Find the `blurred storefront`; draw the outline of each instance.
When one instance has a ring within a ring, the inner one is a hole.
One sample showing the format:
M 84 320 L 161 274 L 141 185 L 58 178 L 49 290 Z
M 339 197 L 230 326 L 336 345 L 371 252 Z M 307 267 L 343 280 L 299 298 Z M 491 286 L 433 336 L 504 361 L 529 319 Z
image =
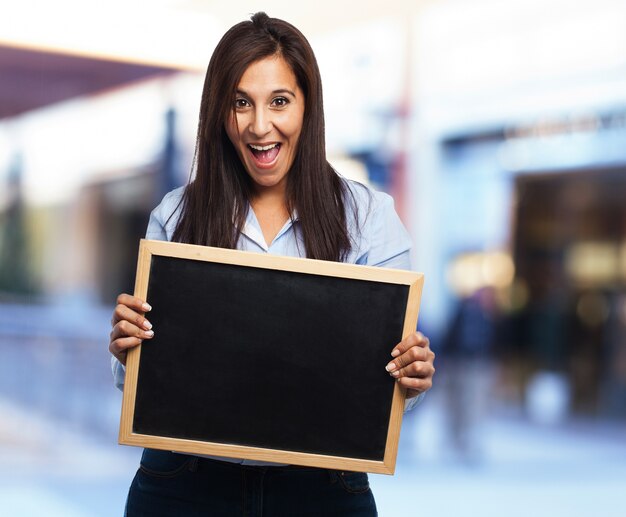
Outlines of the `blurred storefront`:
M 417 175 L 412 176 L 413 210 L 411 219 L 418 244 L 418 260 L 424 263 L 432 297 L 424 313 L 440 335 L 443 355 L 456 356 L 463 337 L 450 340 L 460 312 L 469 304 L 474 306 L 473 326 L 465 334 L 478 331 L 481 318 L 492 326 L 489 356 L 502 367 L 493 380 L 489 396 L 508 405 L 516 405 L 536 421 L 559 422 L 569 414 L 626 417 L 625 390 L 626 319 L 623 308 L 626 291 L 626 212 L 623 201 L 626 191 L 626 58 L 622 51 L 626 44 L 622 21 L 626 16 L 626 4 L 615 0 L 570 4 L 562 1 L 511 3 L 474 2 L 471 6 L 445 1 L 429 9 L 415 24 L 417 61 L 413 102 L 419 108 L 413 119 L 414 148 L 412 156 Z M 477 301 L 485 290 L 493 292 L 494 304 Z M 465 353 L 465 357 L 484 354 L 480 348 Z

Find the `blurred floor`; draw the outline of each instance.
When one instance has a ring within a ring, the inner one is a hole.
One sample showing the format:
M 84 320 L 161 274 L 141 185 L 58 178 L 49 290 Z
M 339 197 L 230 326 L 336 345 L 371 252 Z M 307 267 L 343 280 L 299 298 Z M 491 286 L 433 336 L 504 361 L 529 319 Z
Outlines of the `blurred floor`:
M 372 476 L 372 482 L 382 517 L 403 517 L 426 515 L 433 517 L 459 516 L 506 517 L 570 517 L 596 515 L 607 517 L 626 515 L 624 496 L 626 492 L 626 425 L 595 422 L 578 422 L 549 428 L 530 424 L 513 417 L 490 418 L 481 425 L 482 442 L 481 454 L 467 461 L 447 450 L 442 404 L 434 392 L 417 413 L 405 421 L 400 451 L 400 462 L 394 477 Z
M 423 406 L 420 413 L 407 419 L 402 436 L 398 466 L 395 477 L 372 475 L 371 480 L 382 517 L 481 515 L 485 516 L 522 516 L 545 517 L 601 515 L 607 517 L 624 515 L 624 494 L 626 490 L 626 442 L 623 428 L 585 424 L 557 429 L 543 429 L 510 420 L 491 420 L 484 425 L 485 441 L 484 457 L 478 462 L 466 463 L 447 458 L 440 449 L 440 456 L 420 449 L 433 443 L 432 437 L 424 440 L 424 445 L 416 443 L 432 433 L 441 433 L 436 396 L 431 403 Z M 54 517 L 121 516 L 127 489 L 139 457 L 139 449 L 117 446 L 115 437 L 91 436 L 68 429 L 66 425 L 33 415 L 3 400 L 0 405 L 0 515 L 18 517 L 44 516 Z
M 89 311 L 3 306 L 0 312 L 0 444 L 0 515 L 15 517 L 103 517 L 122 516 L 127 489 L 138 463 L 140 449 L 117 446 L 117 429 L 121 397 L 111 384 L 106 338 L 108 334 L 109 309 Z M 421 405 L 404 418 L 396 475 L 392 476 L 372 475 L 371 481 L 382 517 L 504 516 L 545 517 L 600 515 L 606 517 L 626 515 L 623 499 L 626 492 L 626 423 L 584 420 L 549 426 L 532 425 L 518 416 L 491 414 L 475 424 L 472 449 L 459 454 L 451 445 L 445 399 L 445 382 L 439 382 Z M 83 322 L 76 326 L 63 318 Z
M 36 517 L 42 516 L 57 517 L 109 516 L 122 515 L 126 492 L 139 458 L 139 449 L 116 446 L 116 436 L 104 437 L 100 434 L 91 435 L 85 430 L 78 431 L 68 424 L 43 417 L 39 414 L 0 399 L 0 515 L 16 517 Z

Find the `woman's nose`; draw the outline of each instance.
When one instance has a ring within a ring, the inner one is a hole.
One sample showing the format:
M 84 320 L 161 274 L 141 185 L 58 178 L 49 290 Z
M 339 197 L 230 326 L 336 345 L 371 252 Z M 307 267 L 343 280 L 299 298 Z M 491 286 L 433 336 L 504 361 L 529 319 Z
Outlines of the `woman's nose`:
M 263 136 L 267 134 L 271 131 L 272 127 L 271 115 L 267 110 L 262 107 L 258 107 L 254 112 L 253 120 L 251 121 L 250 130 L 254 135 L 259 136 Z

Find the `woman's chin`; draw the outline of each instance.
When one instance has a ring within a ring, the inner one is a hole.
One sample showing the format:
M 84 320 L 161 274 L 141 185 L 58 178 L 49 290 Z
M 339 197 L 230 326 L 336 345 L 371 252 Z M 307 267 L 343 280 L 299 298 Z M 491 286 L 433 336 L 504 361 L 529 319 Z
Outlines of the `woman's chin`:
M 253 181 L 254 186 L 256 189 L 265 190 L 271 189 L 282 188 L 282 187 L 286 181 L 286 175 L 282 175 L 270 173 L 265 172 L 265 174 L 249 174 Z

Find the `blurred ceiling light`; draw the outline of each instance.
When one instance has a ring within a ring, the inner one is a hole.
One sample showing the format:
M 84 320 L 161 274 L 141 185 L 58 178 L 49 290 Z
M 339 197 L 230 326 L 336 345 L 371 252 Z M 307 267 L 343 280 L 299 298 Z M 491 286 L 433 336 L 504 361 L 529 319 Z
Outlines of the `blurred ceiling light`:
M 509 254 L 500 251 L 482 252 L 461 254 L 452 260 L 447 270 L 447 278 L 448 284 L 455 294 L 461 297 L 468 297 L 480 289 L 487 287 L 502 289 L 510 286 L 513 282 L 515 270 L 513 262 Z
M 620 261 L 619 267 L 620 273 L 623 280 L 626 280 L 626 240 L 624 241 L 623 241 L 620 247 L 620 258 L 619 263 Z
M 366 21 L 390 17 L 407 20 L 423 6 L 432 0 L 390 0 L 383 2 L 350 0 L 341 2 L 305 2 L 242 0 L 235 2 L 224 2 L 217 0 L 110 0 L 106 2 L 91 0 L 57 0 L 50 2 L 43 0 L 10 0 L 3 3 L 0 19 L 0 45 L 60 52 L 78 55 L 190 70 L 205 70 L 213 49 L 221 36 L 232 25 L 246 19 L 255 11 L 264 10 L 271 16 L 277 16 L 293 23 L 309 36 L 339 29 Z
M 457 257 L 449 264 L 446 275 L 448 284 L 454 293 L 461 297 L 467 297 L 477 290 L 481 284 L 481 271 L 479 254 L 465 254 Z
M 617 279 L 618 273 L 618 248 L 613 242 L 607 241 L 587 241 L 574 244 L 566 251 L 565 262 L 565 268 L 568 274 L 575 282 L 591 286 L 602 285 L 613 282 Z
M 79 0 L 57 0 L 50 2 L 31 0 L 19 0 L 3 6 L 0 21 L 0 45 L 56 52 L 128 62 L 191 70 L 204 70 L 214 47 L 222 33 L 222 28 L 215 18 L 206 11 L 178 8 L 170 2 L 157 1 L 149 2 L 113 0 L 105 3 L 88 2 Z
M 487 284 L 497 288 L 503 288 L 510 285 L 514 277 L 515 271 L 513 262 L 509 254 L 502 252 L 493 252 L 484 255 L 482 265 L 482 274 Z

